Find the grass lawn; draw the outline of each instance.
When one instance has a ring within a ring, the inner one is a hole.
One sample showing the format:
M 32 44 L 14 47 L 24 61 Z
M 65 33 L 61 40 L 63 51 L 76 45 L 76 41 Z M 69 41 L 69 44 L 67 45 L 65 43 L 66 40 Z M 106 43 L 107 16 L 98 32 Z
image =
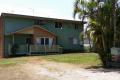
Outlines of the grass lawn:
M 10 58 L 4 59 L 0 59 L 0 67 L 6 67 L 13 66 L 18 64 L 22 64 L 27 62 L 27 59 L 24 57 L 25 58 L 21 57 L 19 58 Z
M 4 59 L 0 59 L 0 66 L 9 66 L 19 64 L 27 63 L 29 61 L 35 60 L 40 61 L 42 59 L 49 61 L 62 62 L 63 63 L 78 64 L 82 65 L 97 66 L 101 64 L 99 63 L 101 63 L 97 54 L 93 53 L 76 53 L 78 54 L 74 53 L 70 53 L 72 54 L 66 54 L 54 55 L 40 56 L 34 56 L 24 57 L 12 58 Z
M 70 54 L 65 54 L 57 55 L 53 55 L 42 57 L 45 59 L 49 61 L 61 62 L 65 63 L 78 64 L 86 65 L 97 66 L 101 64 L 101 62 L 98 55 L 94 53 L 80 53 L 74 54 L 76 53 L 72 53 Z

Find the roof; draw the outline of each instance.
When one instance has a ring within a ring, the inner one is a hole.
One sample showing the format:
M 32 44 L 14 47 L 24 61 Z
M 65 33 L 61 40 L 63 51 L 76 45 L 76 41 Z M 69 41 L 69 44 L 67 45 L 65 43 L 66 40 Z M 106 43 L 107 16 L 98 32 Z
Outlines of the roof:
M 71 20 L 63 19 L 52 18 L 42 17 L 37 16 L 23 15 L 19 14 L 7 13 L 1 13 L 1 17 L 16 17 L 21 18 L 34 19 L 41 19 L 50 20 L 63 22 L 67 22 L 80 23 L 81 25 L 82 21 Z M 85 24 L 87 22 L 82 22 Z
M 32 26 L 20 29 L 16 31 L 9 33 L 10 34 L 8 35 L 17 33 L 24 34 L 34 34 L 33 29 L 34 28 L 42 29 L 43 30 L 55 36 L 57 35 L 55 34 L 54 33 L 47 30 L 43 28 L 38 25 L 32 25 Z M 31 32 L 31 30 L 32 30 L 32 31 Z

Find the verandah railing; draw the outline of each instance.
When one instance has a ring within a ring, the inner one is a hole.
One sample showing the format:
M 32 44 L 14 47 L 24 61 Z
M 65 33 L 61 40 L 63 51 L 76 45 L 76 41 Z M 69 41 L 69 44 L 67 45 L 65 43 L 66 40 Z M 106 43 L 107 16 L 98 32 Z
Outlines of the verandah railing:
M 62 47 L 61 47 L 58 45 L 51 45 L 53 46 L 45 45 L 29 45 L 25 44 L 27 45 L 18 45 L 18 47 L 19 48 L 15 49 L 16 54 L 25 54 L 29 55 L 37 53 L 62 53 L 63 51 Z M 13 45 L 9 45 L 8 49 L 9 53 L 9 55 L 13 54 Z

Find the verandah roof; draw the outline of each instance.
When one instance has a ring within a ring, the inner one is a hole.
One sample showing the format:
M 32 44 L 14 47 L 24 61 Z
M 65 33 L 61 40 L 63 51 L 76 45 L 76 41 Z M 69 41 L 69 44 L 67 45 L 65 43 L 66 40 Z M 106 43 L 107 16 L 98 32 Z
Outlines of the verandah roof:
M 52 35 L 56 36 L 56 34 L 54 34 L 54 33 L 47 30 L 43 28 L 38 25 L 33 25 L 31 26 L 26 28 L 20 29 L 14 32 L 9 33 L 9 35 L 16 34 L 34 34 L 34 28 L 42 29 L 43 30 L 51 34 Z

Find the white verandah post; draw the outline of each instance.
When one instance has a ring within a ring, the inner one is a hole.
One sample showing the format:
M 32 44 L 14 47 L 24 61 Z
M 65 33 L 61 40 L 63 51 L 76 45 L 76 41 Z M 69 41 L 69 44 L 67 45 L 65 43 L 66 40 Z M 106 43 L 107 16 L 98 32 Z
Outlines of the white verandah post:
M 15 35 L 13 34 L 12 44 L 14 45 L 15 41 Z

